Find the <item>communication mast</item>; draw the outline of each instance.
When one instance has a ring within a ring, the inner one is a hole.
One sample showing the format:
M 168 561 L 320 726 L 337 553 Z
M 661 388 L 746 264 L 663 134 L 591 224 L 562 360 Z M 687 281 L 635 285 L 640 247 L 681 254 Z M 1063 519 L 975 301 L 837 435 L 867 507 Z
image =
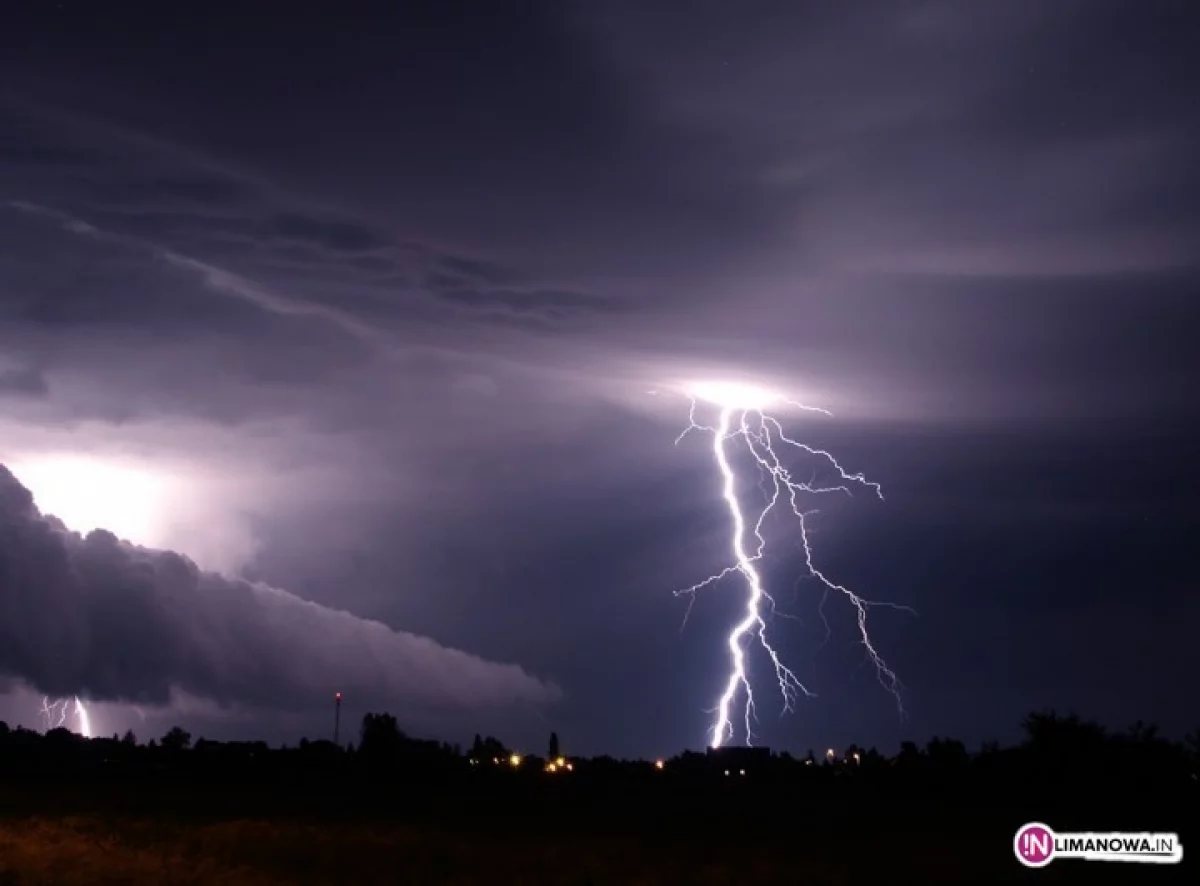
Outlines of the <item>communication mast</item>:
M 342 700 L 342 694 L 340 691 L 335 693 L 334 697 L 335 705 L 335 714 L 333 740 L 334 744 L 339 746 L 340 718 L 340 712 Z

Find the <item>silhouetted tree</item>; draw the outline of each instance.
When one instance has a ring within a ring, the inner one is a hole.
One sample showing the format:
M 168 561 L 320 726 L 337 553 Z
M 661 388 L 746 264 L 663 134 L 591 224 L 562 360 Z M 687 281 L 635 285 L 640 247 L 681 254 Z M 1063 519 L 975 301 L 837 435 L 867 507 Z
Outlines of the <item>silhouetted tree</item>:
M 123 744 L 127 746 L 137 746 L 137 740 L 134 732 L 131 729 L 126 731 L 122 739 Z
M 170 752 L 180 752 L 188 749 L 191 744 L 192 738 L 190 733 L 178 726 L 174 726 L 161 738 L 161 747 Z
M 1074 713 L 1063 717 L 1052 711 L 1031 713 L 1022 724 L 1027 737 L 1026 745 L 1036 750 L 1057 754 L 1094 750 L 1103 744 L 1106 737 L 1105 730 L 1099 724 L 1082 720 Z
M 1183 750 L 1193 778 L 1194 779 L 1200 776 L 1200 729 L 1186 734 L 1183 745 Z
M 1096 777 L 1102 773 L 1110 783 L 1130 777 L 1140 765 L 1127 751 L 1122 752 L 1120 737 L 1109 736 L 1099 723 L 1083 720 L 1075 714 L 1062 716 L 1051 710 L 1030 714 L 1022 724 L 1027 737 L 1021 749 L 1027 771 L 1043 785 L 1067 783 L 1097 787 Z
M 556 732 L 552 732 L 549 740 L 548 759 L 553 760 L 560 756 L 559 738 Z
M 898 767 L 909 769 L 919 767 L 924 761 L 920 750 L 914 742 L 910 741 L 903 741 L 895 762 Z
M 492 736 L 482 737 L 476 733 L 470 753 L 471 758 L 482 761 L 489 761 L 495 759 L 503 759 L 509 756 L 509 751 L 502 742 Z
M 44 740 L 49 744 L 57 748 L 64 748 L 82 739 L 69 729 L 62 727 L 57 727 L 47 731 L 44 736 Z
M 1135 744 L 1155 744 L 1158 740 L 1158 727 L 1154 724 L 1148 724 L 1138 719 L 1130 728 L 1128 734 L 1128 739 Z
M 964 744 L 960 741 L 954 739 L 935 737 L 926 744 L 925 755 L 930 764 L 942 768 L 954 768 L 966 766 L 969 762 L 970 756 Z
M 873 746 L 863 753 L 861 766 L 871 769 L 877 769 L 886 765 L 888 760 Z
M 394 716 L 387 713 L 368 713 L 363 717 L 360 733 L 359 750 L 362 755 L 376 761 L 395 758 L 401 751 L 406 737 L 400 729 Z

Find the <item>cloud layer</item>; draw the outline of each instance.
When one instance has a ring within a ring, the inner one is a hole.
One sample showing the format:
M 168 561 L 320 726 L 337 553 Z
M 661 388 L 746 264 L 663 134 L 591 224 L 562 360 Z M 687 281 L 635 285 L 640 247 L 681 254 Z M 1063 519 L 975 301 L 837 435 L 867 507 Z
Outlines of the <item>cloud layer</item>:
M 21 679 L 51 696 L 79 694 L 92 699 L 151 705 L 168 703 L 175 691 L 234 707 L 295 711 L 321 704 L 335 691 L 430 722 L 446 712 L 543 704 L 558 699 L 559 689 L 513 665 L 496 663 L 351 614 L 310 603 L 282 590 L 201 571 L 181 554 L 132 546 L 101 530 L 82 537 L 38 511 L 29 492 L 0 465 L 0 674 Z
M 1136 648 L 1143 672 L 1169 672 L 1176 643 L 1155 622 L 1196 588 L 1194 509 L 1187 500 L 1197 470 L 1200 195 L 1195 6 L 1169 1 L 854 2 L 492 2 L 384 4 L 344 22 L 331 43 L 327 16 L 307 7 L 273 19 L 213 5 L 184 20 L 175 11 L 22 4 L 0 32 L 0 463 L 85 455 L 181 478 L 154 543 L 211 564 L 209 548 L 254 580 L 560 680 L 571 692 L 554 710 L 554 729 L 601 752 L 659 753 L 703 736 L 739 599 L 731 587 L 701 597 L 680 637 L 681 605 L 669 592 L 723 566 L 725 519 L 706 446 L 696 439 L 671 447 L 688 416 L 670 381 L 733 378 L 767 383 L 836 417 L 787 416 L 788 428 L 884 484 L 887 503 L 828 505 L 813 525 L 818 557 L 832 576 L 868 596 L 913 605 L 922 619 L 880 623 L 878 640 L 909 687 L 914 733 L 951 732 L 982 740 L 1018 721 L 1031 701 L 1090 706 L 1103 685 L 1123 717 L 1170 717 L 1178 702 L 1152 699 L 1117 653 Z M 822 641 L 784 552 L 772 585 L 807 624 L 779 623 L 781 646 L 822 692 L 810 715 L 762 722 L 764 742 L 791 747 L 901 738 L 889 701 L 855 675 L 857 650 Z M 227 601 L 247 623 L 276 610 L 300 633 L 305 617 L 255 590 Z M 301 654 L 265 644 L 286 685 L 310 686 Z M 44 657 L 83 655 L 65 617 Z M 170 627 L 146 616 L 147 650 Z M 99 539 L 69 547 L 102 560 Z M 401 679 L 379 666 L 381 694 Z M 1116 613 L 1134 588 L 1138 609 Z M 498 735 L 521 725 L 497 716 Z

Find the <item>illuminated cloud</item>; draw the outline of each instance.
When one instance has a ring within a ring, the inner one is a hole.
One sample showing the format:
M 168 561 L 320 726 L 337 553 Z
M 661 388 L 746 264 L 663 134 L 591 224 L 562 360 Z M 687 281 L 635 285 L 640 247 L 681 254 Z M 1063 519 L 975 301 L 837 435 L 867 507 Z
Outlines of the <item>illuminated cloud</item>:
M 39 512 L 30 494 L 6 468 L 0 467 L 0 673 L 18 678 L 52 697 L 80 695 L 89 699 L 163 706 L 178 692 L 232 706 L 294 711 L 321 703 L 335 688 L 353 697 L 429 720 L 447 712 L 547 703 L 559 698 L 559 689 L 514 665 L 492 662 L 377 622 L 308 602 L 282 590 L 202 571 L 177 553 L 131 546 L 100 530 L 81 537 Z

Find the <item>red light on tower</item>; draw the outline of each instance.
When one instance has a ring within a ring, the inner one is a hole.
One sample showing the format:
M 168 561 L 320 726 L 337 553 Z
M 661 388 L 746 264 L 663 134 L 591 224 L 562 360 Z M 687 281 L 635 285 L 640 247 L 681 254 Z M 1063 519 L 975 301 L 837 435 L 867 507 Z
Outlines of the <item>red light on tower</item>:
M 340 735 L 340 709 L 342 701 L 342 693 L 339 691 L 334 694 L 335 704 L 335 717 L 333 741 L 335 745 L 339 745 Z

